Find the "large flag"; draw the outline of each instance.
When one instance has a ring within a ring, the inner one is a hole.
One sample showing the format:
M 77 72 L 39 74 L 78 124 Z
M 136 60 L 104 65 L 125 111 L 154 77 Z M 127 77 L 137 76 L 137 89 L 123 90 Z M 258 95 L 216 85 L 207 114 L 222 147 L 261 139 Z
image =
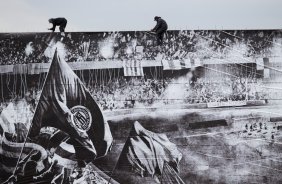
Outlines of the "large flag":
M 29 136 L 33 137 L 39 134 L 41 127 L 49 126 L 57 128 L 68 134 L 75 149 L 77 160 L 91 161 L 98 157 L 106 155 L 112 144 L 112 136 L 108 124 L 105 120 L 99 107 L 89 92 L 77 76 L 63 59 L 59 57 L 59 56 L 56 50 L 44 85 L 40 98 L 33 118 Z
M 123 60 L 124 76 L 144 76 L 144 74 L 141 60 L 125 60 L 124 62 Z
M 133 126 L 126 142 L 123 149 L 117 164 L 117 169 L 124 171 L 134 171 L 142 176 L 150 176 L 159 178 L 159 181 L 163 176 L 163 174 L 169 175 L 170 179 L 177 182 L 180 178 L 177 173 L 179 170 L 179 163 L 182 157 L 182 155 L 175 144 L 169 141 L 169 140 L 165 134 L 159 134 L 149 131 L 142 127 L 140 123 L 136 121 Z M 167 170 L 165 164 L 168 164 L 170 168 L 174 170 L 173 172 Z M 182 183 L 181 181 L 177 183 Z M 175 178 L 174 180 L 171 178 Z

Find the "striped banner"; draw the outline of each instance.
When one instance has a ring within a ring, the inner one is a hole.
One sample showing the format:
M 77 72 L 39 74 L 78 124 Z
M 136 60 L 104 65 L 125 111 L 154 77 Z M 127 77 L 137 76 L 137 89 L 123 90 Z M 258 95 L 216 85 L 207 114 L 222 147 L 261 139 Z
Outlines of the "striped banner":
M 0 136 L 1 141 L 0 144 L 0 155 L 2 159 L 0 159 L 0 171 L 3 171 L 11 174 L 14 170 L 19 157 L 21 152 L 22 147 L 24 147 L 22 155 L 21 154 L 21 159 L 22 159 L 26 156 L 33 150 L 35 150 L 41 152 L 41 155 L 40 162 L 47 158 L 47 153 L 45 149 L 41 146 L 37 144 L 31 143 L 26 143 L 25 146 L 24 145 L 24 143 L 20 143 L 12 142 L 6 139 L 5 135 L 4 133 L 2 137 Z
M 25 158 L 31 151 L 38 151 L 42 154 L 38 162 L 38 170 L 41 171 L 45 168 L 43 162 L 47 157 L 47 151 L 41 146 L 37 144 L 33 143 L 25 143 L 27 144 L 22 143 L 12 142 L 6 139 L 6 138 L 3 133 L 3 137 L 0 136 L 1 141 L 0 144 L 0 171 L 2 174 L 2 178 L 0 179 L 6 179 L 14 172 L 16 164 L 20 155 L 22 147 L 24 146 L 23 152 L 21 156 L 21 159 Z M 62 143 L 56 150 L 53 159 L 58 161 L 57 167 L 64 168 L 67 169 L 69 173 L 77 164 L 77 160 L 76 162 L 73 146 L 66 143 Z
M 144 76 L 143 68 L 142 66 L 142 62 L 139 60 L 126 60 L 128 61 L 123 61 L 124 76 Z

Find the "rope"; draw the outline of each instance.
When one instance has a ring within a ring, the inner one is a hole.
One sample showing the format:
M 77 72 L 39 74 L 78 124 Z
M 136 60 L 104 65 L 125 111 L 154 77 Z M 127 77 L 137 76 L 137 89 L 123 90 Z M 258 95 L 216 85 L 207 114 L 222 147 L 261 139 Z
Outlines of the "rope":
M 3 82 L 3 78 L 2 74 L 0 74 L 1 76 L 1 94 L 2 100 L 4 103 L 4 95 Z
M 212 53 L 215 54 L 219 56 L 220 56 L 218 53 L 208 48 L 203 46 L 204 49 L 214 52 Z M 243 64 L 237 63 L 236 64 L 241 66 L 242 69 L 242 66 L 246 68 L 250 68 L 253 69 L 253 67 L 247 66 Z M 223 60 L 220 61 L 222 62 L 232 66 L 233 67 L 231 64 L 231 63 L 226 62 Z M 232 61 L 230 59 L 226 59 L 228 61 Z M 263 77 L 263 75 L 259 74 L 259 75 Z
M 13 89 L 13 93 L 16 97 L 17 93 L 16 94 L 17 87 L 17 76 L 18 75 L 14 74 L 14 78 Z
M 88 73 L 88 81 L 86 85 L 89 86 L 90 86 L 91 79 L 90 70 L 89 68 Z
M 215 71 L 219 73 L 220 73 L 231 76 L 236 78 L 240 78 L 240 77 L 233 75 L 229 73 L 224 72 L 214 69 L 208 67 L 202 66 L 205 68 L 210 70 Z
M 109 77 L 109 81 L 112 81 L 112 70 L 110 69 L 108 69 Z
M 95 76 L 95 84 L 99 83 L 98 82 L 98 73 L 97 75 L 98 69 L 97 72 L 95 68 L 94 70 Z
M 220 44 L 228 48 L 230 48 L 230 47 L 226 45 L 214 40 L 214 39 L 207 38 L 198 34 L 196 35 L 200 35 L 198 36 L 202 37 L 206 39 L 211 40 Z M 219 54 L 214 51 L 212 51 L 212 50 L 208 48 L 203 46 L 204 48 L 210 51 L 211 51 L 216 54 L 219 55 Z M 282 72 L 282 71 L 279 70 L 271 67 L 267 67 L 267 68 L 272 69 L 275 71 Z M 242 66 L 246 67 L 243 69 L 247 68 L 251 68 L 248 66 L 244 66 L 246 65 L 238 64 L 241 66 L 241 70 L 242 70 Z M 260 86 L 263 88 L 264 88 L 275 89 L 270 87 L 265 86 Z M 242 52 L 236 50 L 236 49 L 234 50 L 240 53 Z M 247 60 L 246 58 L 241 57 L 242 59 Z M 255 76 L 258 75 L 256 72 L 255 75 Z M 264 76 L 260 74 L 259 74 L 260 76 Z M 255 63 L 258 65 L 259 65 L 261 64 L 259 64 Z M 226 74 L 228 73 L 223 72 Z M 261 65 L 261 66 L 265 66 L 263 65 Z M 279 88 L 274 88 L 277 89 Z M 248 61 L 250 61 L 249 59 Z M 219 72 L 218 70 L 217 72 Z M 252 69 L 253 71 L 253 68 Z
M 7 86 L 7 90 L 8 88 L 9 92 L 13 94 L 14 93 L 10 90 L 9 86 L 10 82 L 10 74 L 8 72 L 7 75 L 6 81 L 8 82 L 6 82 Z
M 30 126 L 26 137 L 22 148 L 21 147 L 21 151 L 14 170 L 13 172 L 13 176 L 14 175 L 16 171 L 20 160 L 23 152 L 23 150 L 26 144 L 28 136 L 30 132 L 30 130 L 33 124 L 33 120 L 30 124 Z M 44 81 L 43 87 L 44 86 L 49 74 L 49 71 L 48 72 L 48 73 Z M 35 112 L 37 108 L 39 103 L 37 103 L 35 110 Z M 51 67 L 49 67 L 49 70 L 50 70 Z
M 243 40 L 243 38 L 238 36 L 233 35 L 225 31 L 221 30 L 220 31 L 222 32 L 233 37 Z M 278 43 L 272 41 L 266 40 L 264 41 L 277 45 L 282 47 L 282 45 Z M 258 47 L 253 46 L 253 47 L 258 48 Z M 272 34 L 272 33 L 271 32 L 271 34 Z M 270 35 L 269 34 L 269 36 L 270 36 Z
M 219 44 L 226 47 L 227 48 L 228 48 L 237 52 L 241 54 L 245 54 L 243 52 L 239 51 L 236 49 L 232 48 L 229 46 L 221 43 L 213 39 L 203 36 L 199 34 L 196 34 L 199 36 L 205 39 L 210 40 Z M 282 70 L 278 70 L 278 69 L 272 67 L 266 66 L 266 68 L 268 68 L 275 71 L 282 73 Z M 248 59 L 243 57 L 240 58 L 242 59 L 249 62 L 249 63 L 253 63 L 254 62 Z M 257 65 L 265 67 L 265 66 L 261 64 L 257 63 L 256 63 Z
M 22 74 L 21 73 L 19 74 L 20 78 L 20 83 L 19 96 L 22 97 L 22 87 L 23 89 L 22 85 L 23 87 Z M 17 75 L 16 73 L 15 75 Z
M 41 84 L 41 71 L 39 74 L 39 78 L 37 87 L 38 89 L 37 90 L 41 89 L 40 82 Z M 42 67 L 40 64 L 40 71 Z
M 24 76 L 25 84 L 26 89 L 25 87 L 26 91 L 28 91 L 28 87 L 27 78 L 27 74 L 25 74 Z

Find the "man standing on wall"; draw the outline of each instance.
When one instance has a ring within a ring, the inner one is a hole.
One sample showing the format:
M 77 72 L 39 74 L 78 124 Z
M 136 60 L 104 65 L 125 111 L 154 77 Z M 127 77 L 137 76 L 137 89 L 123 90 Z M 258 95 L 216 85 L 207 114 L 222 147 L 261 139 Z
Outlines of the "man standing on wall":
M 157 40 L 157 44 L 160 45 L 162 45 L 163 41 L 163 37 L 165 32 L 167 31 L 168 27 L 168 26 L 165 20 L 164 21 L 161 17 L 155 16 L 154 19 L 154 21 L 158 22 L 157 23 L 155 27 L 150 31 L 152 31 L 156 33 Z
M 67 20 L 64 18 L 51 18 L 50 20 L 49 18 L 49 23 L 53 24 L 53 27 L 48 30 L 52 30 L 54 32 L 56 28 L 56 26 L 59 26 L 59 29 L 62 35 L 63 36 L 64 36 L 65 28 L 67 24 Z

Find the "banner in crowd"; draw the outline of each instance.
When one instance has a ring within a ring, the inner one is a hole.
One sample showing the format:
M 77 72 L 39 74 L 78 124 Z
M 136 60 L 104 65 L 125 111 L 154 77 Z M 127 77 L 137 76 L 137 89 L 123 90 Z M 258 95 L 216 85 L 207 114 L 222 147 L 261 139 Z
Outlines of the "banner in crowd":
M 20 64 L 22 65 L 14 65 L 13 72 L 13 73 L 24 74 L 28 73 L 27 70 L 28 72 L 28 67 L 27 66 L 29 65 L 25 64 Z
M 191 60 L 189 59 L 185 59 L 181 60 L 162 60 L 163 70 L 178 70 L 190 68 L 192 67 Z
M 246 102 L 247 101 L 225 101 L 221 102 L 211 102 L 207 103 L 207 107 L 209 108 L 214 107 L 226 107 L 239 106 L 243 106 L 247 105 Z
M 180 60 L 162 60 L 163 70 L 181 70 L 181 67 Z
M 28 74 L 39 74 L 43 71 L 40 70 L 43 68 L 41 63 L 33 63 L 31 64 L 32 63 L 28 64 Z M 48 67 L 49 69 L 49 66 Z
M 196 59 L 191 59 L 191 64 L 194 68 L 195 67 L 203 66 L 203 61 L 198 58 L 194 58 Z
M 126 60 L 128 61 L 123 61 L 124 75 L 125 76 L 144 76 L 143 68 L 142 66 L 142 62 L 139 60 Z
M 142 46 L 136 46 L 135 49 L 137 59 L 140 60 L 143 58 L 144 52 L 144 47 Z
M 263 58 L 259 58 L 257 59 L 256 60 L 256 64 L 257 70 L 264 70 L 264 63 Z
M 13 72 L 14 65 L 4 65 L 0 66 L 0 73 L 9 73 Z
M 182 69 L 187 68 L 191 68 L 192 67 L 191 62 L 191 61 L 189 58 L 187 59 L 180 60 L 180 64 Z
M 262 71 L 264 71 L 263 74 L 264 78 L 270 78 L 270 69 L 267 68 Z

